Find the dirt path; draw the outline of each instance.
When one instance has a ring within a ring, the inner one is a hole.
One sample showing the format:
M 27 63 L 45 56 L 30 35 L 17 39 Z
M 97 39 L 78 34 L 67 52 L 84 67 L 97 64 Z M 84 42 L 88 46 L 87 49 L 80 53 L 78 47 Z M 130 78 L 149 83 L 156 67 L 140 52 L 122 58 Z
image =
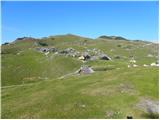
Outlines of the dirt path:
M 12 87 L 16 87 L 29 86 L 40 83 L 40 82 L 44 82 L 42 81 L 34 83 L 21 84 L 19 85 L 13 85 L 1 87 L 1 89 L 9 88 Z M 70 76 L 75 75 L 75 72 L 71 73 L 69 73 L 60 77 L 59 77 L 55 79 L 54 80 L 58 79 L 62 79 L 67 77 Z M 43 80 L 46 81 L 53 81 L 53 78 L 52 80 Z

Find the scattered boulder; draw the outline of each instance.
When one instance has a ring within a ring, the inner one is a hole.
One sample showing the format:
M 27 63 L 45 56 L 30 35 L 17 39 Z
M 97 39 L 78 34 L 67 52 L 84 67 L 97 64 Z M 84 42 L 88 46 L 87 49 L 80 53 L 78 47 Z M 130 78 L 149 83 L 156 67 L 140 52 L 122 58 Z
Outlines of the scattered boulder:
M 141 99 L 136 105 L 137 108 L 144 111 L 144 112 L 149 113 L 157 113 L 158 115 L 159 111 L 159 102 L 154 100 L 148 99 Z
M 67 56 L 77 57 L 79 55 L 79 51 L 78 53 L 75 49 L 71 48 L 67 48 L 59 52 L 60 54 L 69 55 Z
M 43 47 L 41 48 L 36 48 L 37 51 L 44 53 L 44 52 L 48 52 L 49 50 L 49 48 L 45 48 Z
M 134 64 L 133 63 L 133 67 L 138 67 L 138 65 Z
M 152 54 L 148 54 L 147 57 L 153 57 L 153 55 Z
M 112 118 L 114 115 L 114 111 L 107 111 L 106 114 L 107 119 L 108 118 Z
M 105 54 L 100 54 L 99 57 L 101 60 L 111 60 L 111 58 Z
M 83 74 L 89 74 L 94 72 L 94 70 L 90 67 L 86 66 L 83 66 L 76 72 L 80 74 L 82 73 Z
M 84 60 L 89 60 L 91 57 L 89 53 L 88 52 L 84 52 L 85 53 L 82 53 L 83 58 L 84 56 Z
M 128 65 L 128 68 L 132 67 L 130 66 L 132 65 Z
M 149 64 L 152 66 L 159 66 L 159 64 L 153 63 Z
M 150 66 L 145 64 L 142 66 L 146 67 Z
M 34 46 L 38 46 L 39 45 L 38 42 L 34 42 L 33 44 Z
M 49 53 L 49 50 L 48 52 L 45 52 L 46 57 Z
M 43 53 L 48 52 L 57 52 L 57 49 L 53 47 L 51 48 L 47 48 L 43 47 L 39 48 L 40 47 L 36 48 L 36 50 Z
M 84 62 L 88 60 L 89 60 L 93 61 L 98 59 L 105 60 L 111 60 L 111 58 L 107 55 L 101 52 L 95 48 L 93 50 L 91 49 L 87 49 L 87 53 L 86 51 L 81 53 L 79 52 L 72 48 L 67 48 L 63 50 L 59 51 L 57 49 L 53 47 L 52 48 L 46 47 L 40 47 L 36 48 L 36 50 L 43 53 L 50 52 L 54 52 L 56 54 L 60 54 L 73 57 L 78 57 L 79 60 L 83 60 Z M 81 57 L 80 55 L 81 54 Z
M 129 61 L 132 63 L 136 63 L 136 60 L 132 59 Z
M 135 56 L 131 55 L 128 57 L 133 59 L 134 57 Z
M 86 59 L 82 56 L 81 56 L 77 59 L 81 60 L 85 60 Z
M 48 49 L 50 49 L 50 52 L 57 52 L 57 49 L 53 47 Z
M 110 49 L 111 52 L 116 51 L 114 49 Z
M 98 57 L 96 56 L 91 56 L 90 60 L 93 61 L 98 59 Z

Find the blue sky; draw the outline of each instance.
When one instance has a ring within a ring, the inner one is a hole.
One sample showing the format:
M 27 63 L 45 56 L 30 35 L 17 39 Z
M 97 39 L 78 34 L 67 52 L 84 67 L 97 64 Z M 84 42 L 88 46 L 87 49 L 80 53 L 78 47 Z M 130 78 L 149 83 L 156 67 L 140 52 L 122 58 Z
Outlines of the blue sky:
M 116 1 L 96 2 L 92 2 L 80 1 L 82 2 L 74 1 L 70 2 L 60 1 L 59 2 L 53 1 L 43 2 L 45 1 L 32 1 L 28 2 L 22 1 L 3 1 L 1 5 L 2 9 L 2 39 L 2 43 L 15 40 L 18 37 L 29 36 L 38 38 L 40 37 L 44 37 L 52 35 L 65 34 L 70 33 L 88 37 L 95 38 L 101 35 L 116 35 L 125 37 L 129 39 L 139 39 L 151 41 L 158 41 L 158 1 L 131 1 L 120 2 Z

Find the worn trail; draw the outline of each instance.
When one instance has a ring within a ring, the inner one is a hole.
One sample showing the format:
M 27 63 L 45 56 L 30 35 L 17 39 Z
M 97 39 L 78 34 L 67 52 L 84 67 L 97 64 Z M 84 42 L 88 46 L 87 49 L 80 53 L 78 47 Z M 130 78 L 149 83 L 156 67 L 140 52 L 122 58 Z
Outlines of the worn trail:
M 29 86 L 40 83 L 40 82 L 44 82 L 42 81 L 34 83 L 29 83 L 25 84 L 15 85 L 6 86 L 0 87 L 3 89 L 7 88 L 16 87 Z M 62 79 L 72 75 L 75 75 L 75 72 L 71 73 L 70 73 L 57 78 L 58 79 Z M 51 80 L 44 80 L 47 81 L 53 81 L 53 79 Z M 54 80 L 56 80 L 55 78 Z

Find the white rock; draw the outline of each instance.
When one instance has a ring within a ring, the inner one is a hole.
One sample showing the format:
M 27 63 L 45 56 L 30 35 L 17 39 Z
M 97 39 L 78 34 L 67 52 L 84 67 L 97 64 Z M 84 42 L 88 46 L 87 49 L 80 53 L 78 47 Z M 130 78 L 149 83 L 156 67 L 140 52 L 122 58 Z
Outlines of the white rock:
M 145 64 L 142 66 L 146 67 L 150 66 Z
M 159 64 L 153 63 L 152 63 L 149 65 L 153 66 L 157 66 L 158 68 Z
M 57 52 L 53 53 L 56 55 L 59 53 Z
M 50 52 L 46 52 L 45 55 L 48 55 L 49 53 Z
M 114 49 L 110 49 L 111 52 L 115 50 Z
M 133 67 L 138 67 L 138 65 L 134 64 L 133 63 Z
M 130 60 L 131 63 L 136 63 L 136 60 Z
M 153 66 L 156 66 L 156 63 L 152 63 L 149 65 Z
M 16 54 L 19 55 L 20 55 L 20 51 L 19 53 Z
M 153 55 L 152 54 L 148 54 L 147 57 L 153 57 Z
M 77 59 L 82 60 L 86 59 L 82 56 L 81 56 Z

